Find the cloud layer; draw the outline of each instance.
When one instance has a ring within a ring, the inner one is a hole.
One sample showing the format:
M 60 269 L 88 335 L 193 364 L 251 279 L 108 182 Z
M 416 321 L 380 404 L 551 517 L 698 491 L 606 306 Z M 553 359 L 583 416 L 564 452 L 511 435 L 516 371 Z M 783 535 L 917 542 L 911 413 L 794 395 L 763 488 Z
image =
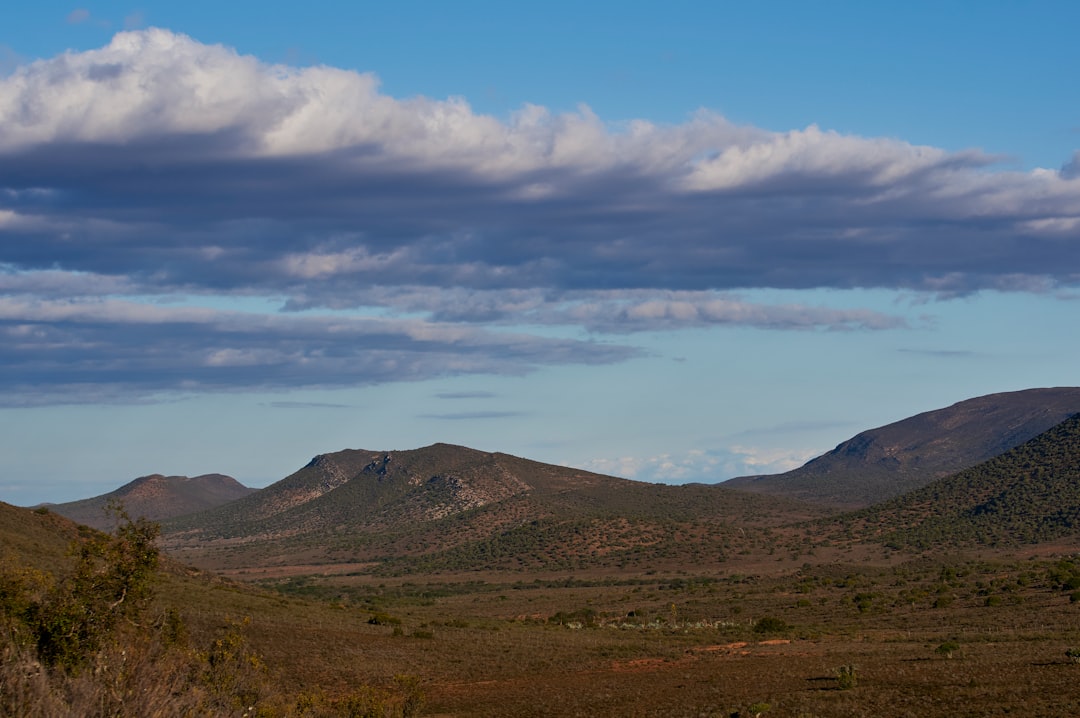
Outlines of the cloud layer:
M 878 330 L 905 327 L 906 319 L 867 310 L 751 304 L 737 294 L 742 289 L 883 288 L 950 295 L 981 290 L 1048 291 L 1080 284 L 1080 177 L 1075 156 L 1061 170 L 1007 171 L 979 151 L 952 153 L 890 139 L 846 136 L 812 127 L 778 133 L 735 124 L 704 111 L 677 125 L 606 123 L 585 107 L 565 115 L 528 105 L 505 119 L 474 113 L 464 99 L 394 98 L 381 93 L 376 76 L 332 68 L 271 65 L 161 29 L 119 33 L 107 47 L 24 64 L 0 81 L 0 325 L 6 340 L 0 389 L 49 402 L 72 396 L 148 397 L 160 392 L 348 385 L 468 372 L 521 372 L 546 363 L 619 361 L 636 354 L 629 346 L 528 336 L 521 326 L 571 326 L 602 335 L 735 324 L 774 329 Z M 292 315 L 168 309 L 151 303 L 196 298 L 271 299 Z M 341 319 L 341 310 L 379 311 L 381 320 Z
M 438 325 L 422 321 L 252 314 L 199 309 L 162 307 L 121 301 L 81 302 L 0 300 L 0 365 L 4 366 L 4 404 L 21 405 L 56 402 L 62 393 L 65 401 L 107 401 L 180 392 L 290 389 L 298 386 L 331 388 L 397 381 L 413 381 L 458 374 L 519 374 L 544 364 L 601 364 L 625 360 L 638 353 L 630 347 L 581 341 L 550 339 L 463 326 Z

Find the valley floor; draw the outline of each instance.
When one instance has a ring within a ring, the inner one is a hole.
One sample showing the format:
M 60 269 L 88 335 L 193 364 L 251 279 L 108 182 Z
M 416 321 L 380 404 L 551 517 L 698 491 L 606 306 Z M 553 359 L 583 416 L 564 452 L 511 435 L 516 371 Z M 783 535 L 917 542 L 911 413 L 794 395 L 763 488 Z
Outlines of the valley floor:
M 1065 652 L 1080 645 L 1080 597 L 1069 586 L 1080 585 L 1080 561 L 1039 559 L 1006 561 L 920 561 L 884 568 L 808 565 L 786 576 L 722 575 L 556 576 L 469 580 L 453 577 L 384 581 L 336 576 L 268 580 L 284 597 L 265 594 L 250 606 L 252 641 L 295 691 L 318 684 L 328 691 L 346 691 L 357 684 L 389 685 L 402 673 L 417 678 L 425 696 L 424 715 L 461 716 L 732 716 L 1075 715 L 1080 704 L 1080 667 Z

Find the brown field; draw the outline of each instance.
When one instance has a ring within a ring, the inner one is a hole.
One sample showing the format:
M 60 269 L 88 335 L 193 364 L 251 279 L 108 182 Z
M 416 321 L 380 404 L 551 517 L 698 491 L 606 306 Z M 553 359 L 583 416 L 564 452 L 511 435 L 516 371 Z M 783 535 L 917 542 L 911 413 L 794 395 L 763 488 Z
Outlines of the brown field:
M 202 570 L 166 559 L 147 612 L 117 634 L 129 642 L 105 646 L 88 668 L 34 688 L 40 666 L 30 659 L 18 664 L 13 642 L 1 645 L 0 704 L 18 707 L 11 715 L 65 716 L 77 705 L 84 715 L 142 715 L 140 710 L 92 712 L 104 689 L 121 708 L 154 690 L 197 707 L 161 715 L 334 716 L 381 718 L 428 716 L 1064 716 L 1080 715 L 1080 664 L 1066 652 L 1080 647 L 1080 550 L 1074 537 L 1020 549 L 916 554 L 832 536 L 814 537 L 797 527 L 780 527 L 764 539 L 712 544 L 684 531 L 689 543 L 618 565 L 597 552 L 578 554 L 574 570 L 494 570 L 390 575 L 369 562 L 347 561 L 312 542 L 265 564 L 236 565 L 236 556 L 216 549 L 183 554 Z M 83 533 L 46 511 L 8 510 L 0 598 L 11 610 L 21 584 L 41 596 L 35 573 L 18 568 L 32 564 L 65 575 L 64 544 Z M 186 637 L 154 648 L 172 616 L 182 623 Z M 22 711 L 44 698 L 62 700 L 54 710 Z M 26 699 L 4 695 L 5 685 L 30 691 Z M 124 666 L 125 655 L 149 655 L 142 665 Z
M 227 616 L 250 616 L 248 635 L 284 694 L 299 694 L 317 687 L 329 696 L 345 694 L 361 686 L 394 687 L 395 676 L 415 676 L 424 695 L 424 716 L 749 716 L 1075 715 L 1080 709 L 1080 667 L 1064 653 L 1080 643 L 1080 605 L 1054 581 L 1055 559 L 1043 558 L 985 560 L 929 558 L 877 567 L 835 564 L 775 568 L 771 574 L 679 571 L 635 574 L 476 574 L 391 580 L 359 575 L 277 576 L 256 591 L 216 580 L 210 589 L 177 579 L 161 593 L 163 602 L 178 605 L 195 632 L 211 630 Z M 836 670 L 854 665 L 855 686 L 843 686 Z M 951 655 L 938 648 L 954 642 Z

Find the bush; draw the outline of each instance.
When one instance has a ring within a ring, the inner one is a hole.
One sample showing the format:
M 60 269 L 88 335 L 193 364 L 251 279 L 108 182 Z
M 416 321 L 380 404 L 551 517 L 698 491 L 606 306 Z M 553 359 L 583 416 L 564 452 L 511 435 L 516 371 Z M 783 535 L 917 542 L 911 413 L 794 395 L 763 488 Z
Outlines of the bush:
M 838 667 L 834 671 L 839 690 L 848 690 L 854 688 L 857 684 L 856 666 L 849 664 Z
M 227 622 L 217 634 L 194 647 L 179 612 L 167 609 L 158 617 L 146 615 L 159 557 L 154 545 L 158 526 L 144 521 L 130 521 L 121 510 L 123 522 L 112 536 L 90 531 L 73 546 L 74 566 L 70 573 L 57 579 L 45 573 L 0 562 L 0 716 L 106 716 L 122 718 L 244 715 L 253 718 L 272 715 L 408 717 L 418 715 L 424 704 L 419 679 L 400 675 L 388 690 L 359 685 L 351 695 L 336 699 L 320 693 L 305 693 L 291 699 L 277 691 L 260 656 L 250 647 L 246 633 L 248 619 Z M 295 712 L 284 709 L 290 701 Z
M 1080 648 L 1073 647 L 1066 650 L 1065 655 L 1074 663 L 1080 664 Z
M 951 659 L 955 653 L 960 650 L 960 645 L 954 641 L 946 641 L 938 646 L 935 650 L 939 655 L 941 655 L 947 659 Z
M 368 619 L 368 624 L 373 625 L 388 625 L 399 626 L 402 622 L 400 618 L 381 612 L 376 612 Z
M 752 718 L 762 718 L 763 715 L 771 709 L 771 705 L 766 702 L 759 702 L 753 704 L 748 707 L 746 713 Z
M 38 659 L 47 665 L 76 671 L 101 647 L 121 619 L 135 621 L 149 602 L 159 557 L 155 543 L 160 527 L 144 519 L 131 521 L 121 508 L 115 511 L 123 522 L 112 536 L 96 533 L 72 547 L 77 560 L 73 572 L 51 586 L 40 598 L 24 597 L 25 607 L 16 617 L 24 624 L 37 648 Z
M 790 630 L 791 626 L 781 619 L 773 616 L 764 616 L 757 621 L 753 627 L 753 631 L 760 634 L 785 632 Z

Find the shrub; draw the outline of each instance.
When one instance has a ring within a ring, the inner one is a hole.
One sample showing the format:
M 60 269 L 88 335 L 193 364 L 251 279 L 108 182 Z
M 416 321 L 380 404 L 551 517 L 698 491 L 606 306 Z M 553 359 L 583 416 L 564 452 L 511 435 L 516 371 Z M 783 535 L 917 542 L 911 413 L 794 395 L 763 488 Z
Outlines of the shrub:
M 1080 664 L 1080 648 L 1073 647 L 1066 650 L 1065 655 L 1074 663 Z
M 848 690 L 854 688 L 857 684 L 856 666 L 850 664 L 837 667 L 834 672 L 839 690 Z
M 113 535 L 96 533 L 73 546 L 77 564 L 73 572 L 54 584 L 39 598 L 27 597 L 22 615 L 18 616 L 27 627 L 36 646 L 39 660 L 48 665 L 70 670 L 78 669 L 101 647 L 121 619 L 136 620 L 150 600 L 159 557 L 155 542 L 159 532 L 158 525 L 142 519 L 132 522 L 121 508 L 115 511 L 123 521 Z
M 864 613 L 872 609 L 875 594 L 871 593 L 862 592 L 855 595 L 852 599 L 853 602 L 860 613 Z
M 131 521 L 120 511 L 123 522 L 112 536 L 87 530 L 73 548 L 73 571 L 55 580 L 50 574 L 0 561 L 0 716 L 109 716 L 113 718 L 216 716 L 239 715 L 255 718 L 272 715 L 408 717 L 418 715 L 424 704 L 419 679 L 407 676 L 396 677 L 396 687 L 387 689 L 358 686 L 353 694 L 336 700 L 320 692 L 302 694 L 290 700 L 275 689 L 261 657 L 250 647 L 246 634 L 247 619 L 228 622 L 218 633 L 195 644 L 177 610 L 166 610 L 156 617 L 145 615 L 158 562 L 156 525 L 143 521 Z M 296 712 L 275 713 L 290 701 Z
M 249 645 L 245 632 L 246 627 L 250 622 L 249 617 L 239 621 L 229 621 L 211 643 L 208 650 L 198 655 L 203 663 L 201 683 L 209 689 L 219 701 L 217 707 L 237 709 L 256 705 L 267 691 L 266 680 L 266 666 Z
M 791 628 L 785 621 L 779 618 L 771 616 L 765 616 L 756 621 L 753 627 L 753 632 L 762 634 L 771 633 L 779 633 L 787 631 Z
M 579 628 L 584 627 L 594 627 L 598 625 L 597 622 L 598 617 L 595 610 L 590 608 L 586 608 L 568 612 L 561 611 L 554 614 L 548 620 L 549 623 Z
M 425 698 L 419 677 L 407 674 L 400 674 L 393 677 L 401 694 L 402 700 L 402 718 L 410 718 L 420 715 L 425 702 Z
M 401 624 L 402 622 L 400 618 L 381 612 L 376 612 L 368 619 L 368 624 L 373 625 L 392 625 L 396 626 Z
M 960 650 L 960 645 L 954 641 L 946 641 L 938 646 L 935 650 L 939 655 L 941 655 L 947 659 L 951 659 L 955 653 Z

